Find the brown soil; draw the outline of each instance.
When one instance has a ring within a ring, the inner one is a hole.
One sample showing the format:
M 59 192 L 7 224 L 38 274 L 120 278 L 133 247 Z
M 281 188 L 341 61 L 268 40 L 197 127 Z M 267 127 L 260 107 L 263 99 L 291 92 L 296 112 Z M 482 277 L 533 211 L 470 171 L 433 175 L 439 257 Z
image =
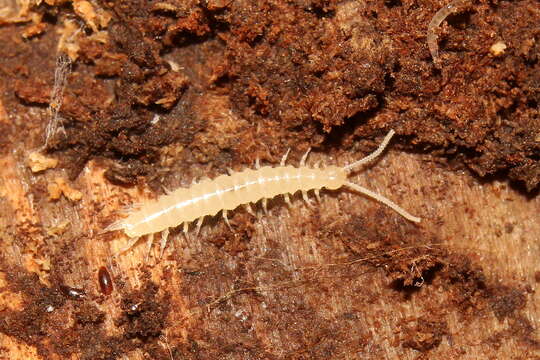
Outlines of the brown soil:
M 466 166 L 479 176 L 503 175 L 523 183 L 528 192 L 539 188 L 539 114 L 538 15 L 535 1 L 473 3 L 448 19 L 439 34 L 442 69 L 435 68 L 425 43 L 426 26 L 438 4 L 416 6 L 398 1 L 380 2 L 368 5 L 340 1 L 256 2 L 171 2 L 167 8 L 142 1 L 100 4 L 112 15 L 105 44 L 90 36 L 80 38 L 78 57 L 66 85 L 60 113 L 65 132 L 59 132 L 47 150 L 62 159 L 74 179 L 89 159 L 104 157 L 113 159 L 106 176 L 110 181 L 132 185 L 138 176 L 153 176 L 160 147 L 176 142 L 214 159 L 216 152 L 229 154 L 228 163 L 251 161 L 256 156 L 276 158 L 288 147 L 347 147 L 391 127 L 407 137 L 409 150 L 421 150 Z M 59 41 L 55 31 L 71 9 L 44 6 L 37 8 L 47 26 L 44 33 L 25 42 L 18 36 L 26 27 L 2 26 L 0 34 L 6 53 L 0 64 L 4 78 L 11 80 L 4 85 L 5 106 L 23 111 L 29 105 L 47 106 L 54 80 L 55 57 L 49 54 Z M 204 116 L 205 97 L 226 94 L 233 112 L 245 120 L 234 139 L 217 144 Z M 7 145 L 23 141 L 31 147 L 43 144 L 42 128 L 47 119 L 43 112 L 41 120 L 35 117 L 2 134 L 2 142 Z M 488 46 L 503 38 L 507 48 L 502 56 L 493 56 Z M 256 142 L 267 144 L 270 154 L 262 154 Z M 203 132 L 203 145 L 194 140 L 194 135 Z M 155 114 L 160 116 L 158 124 L 151 124 Z M 171 62 L 180 69 L 171 70 Z M 36 131 L 28 138 L 29 129 Z

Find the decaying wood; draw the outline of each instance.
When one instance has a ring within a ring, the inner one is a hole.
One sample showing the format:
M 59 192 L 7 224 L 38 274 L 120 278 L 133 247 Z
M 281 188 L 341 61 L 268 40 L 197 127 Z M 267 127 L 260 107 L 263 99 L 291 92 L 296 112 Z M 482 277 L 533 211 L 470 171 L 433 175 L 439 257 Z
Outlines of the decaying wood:
M 237 213 L 232 219 L 238 232 L 232 233 L 218 222 L 205 225 L 201 235 L 186 242 L 180 232 L 172 235 L 178 247 L 159 262 L 157 253 L 145 264 L 145 246 L 139 246 L 123 256 L 112 257 L 123 245 L 124 239 L 96 235 L 124 203 L 137 202 L 150 192 L 121 189 L 103 182 L 103 169 L 92 163 L 72 185 L 84 193 L 80 202 L 36 200 L 30 189 L 38 180 L 47 182 L 64 172 L 57 169 L 35 176 L 20 159 L 8 154 L 2 158 L 3 306 L 12 329 L 2 335 L 5 356 L 14 359 L 36 351 L 33 345 L 25 344 L 21 320 L 13 315 L 31 308 L 38 311 L 40 329 L 53 344 L 34 344 L 42 351 L 50 350 L 52 359 L 58 336 L 81 332 L 74 322 L 82 303 L 105 316 L 97 327 L 108 342 L 124 327 L 141 326 L 129 322 L 119 327 L 113 322 L 126 312 L 124 304 L 140 287 L 147 292 L 137 295 L 148 311 L 149 303 L 168 309 L 157 335 L 163 352 L 170 347 L 182 355 L 194 340 L 202 353 L 220 354 L 218 333 L 225 333 L 245 350 L 286 358 L 306 353 L 318 358 L 326 345 L 334 347 L 332 331 L 351 348 L 343 357 L 413 359 L 417 348 L 441 342 L 430 351 L 430 358 L 480 358 L 534 353 L 535 333 L 519 327 L 521 321 L 537 327 L 539 295 L 533 290 L 538 280 L 537 264 L 540 201 L 526 197 L 499 181 L 481 184 L 466 174 L 451 172 L 422 161 L 422 157 L 390 151 L 377 166 L 362 173 L 354 180 L 400 199 L 406 207 L 424 219 L 420 226 L 413 226 L 375 202 L 346 193 L 325 193 L 322 203 L 311 210 L 297 198 L 292 209 L 277 201 L 271 208 L 271 214 L 254 220 Z M 14 284 L 34 272 L 40 279 L 26 285 L 54 290 L 62 283 L 86 290 L 85 300 L 65 299 L 58 308 L 47 311 L 47 301 L 54 297 Z M 467 278 L 455 278 L 455 286 L 443 274 L 460 265 L 456 255 L 471 261 L 470 277 L 482 274 L 483 287 L 473 288 L 466 298 L 460 292 L 471 286 Z M 100 266 L 108 266 L 115 280 L 115 291 L 109 296 L 100 295 L 96 276 Z M 404 275 L 393 280 L 385 266 L 403 266 Z M 366 228 L 351 236 L 346 228 L 358 221 Z M 425 259 L 429 259 L 441 269 L 425 269 Z M 135 344 L 128 357 L 142 358 Z M 157 285 L 157 293 L 147 289 L 149 281 Z M 415 279 L 411 286 L 402 285 L 406 278 Z M 254 349 L 253 341 L 260 341 L 266 345 Z M 203 346 L 201 332 L 217 336 L 205 338 Z M 243 327 L 252 330 L 241 336 Z M 454 302 L 472 302 L 468 306 Z M 296 322 L 307 315 L 304 323 Z
M 471 9 L 447 18 L 439 30 L 440 68 L 434 68 L 424 37 L 427 25 L 441 3 L 434 1 L 420 7 L 406 2 L 272 1 L 256 2 L 76 2 L 73 12 L 65 2 L 29 2 L 22 25 L 0 25 L 0 38 L 5 44 L 0 62 L 0 194 L 0 359 L 15 359 L 515 359 L 539 358 L 540 284 L 540 199 L 538 195 L 538 91 L 535 65 L 537 28 L 536 2 L 528 1 L 471 4 Z M 389 198 L 423 220 L 414 225 L 373 200 L 343 190 L 322 192 L 322 201 L 308 208 L 298 196 L 290 209 L 280 198 L 269 202 L 266 216 L 259 205 L 257 218 L 240 208 L 229 214 L 232 232 L 220 218 L 207 221 L 198 236 L 183 237 L 181 229 L 171 229 L 169 246 L 160 260 L 159 247 L 148 253 L 143 241 L 125 254 L 116 255 L 128 240 L 122 234 L 101 232 L 131 206 L 197 180 L 252 166 L 255 157 L 274 166 L 289 146 L 292 164 L 311 146 L 315 150 L 309 161 L 343 165 L 373 151 L 387 130 L 395 127 L 397 135 L 379 160 L 350 179 Z M 58 46 L 70 56 L 73 70 L 66 79 L 56 130 L 43 150 L 50 105 Z M 106 272 L 112 277 L 112 288 L 102 282 Z M 495 52 L 489 50 L 494 43 L 505 45 Z

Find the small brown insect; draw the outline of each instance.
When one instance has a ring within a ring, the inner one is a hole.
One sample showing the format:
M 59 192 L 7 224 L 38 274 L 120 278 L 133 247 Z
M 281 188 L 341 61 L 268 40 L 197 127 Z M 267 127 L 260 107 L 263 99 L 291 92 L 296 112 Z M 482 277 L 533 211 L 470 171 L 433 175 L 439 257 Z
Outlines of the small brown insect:
M 98 275 L 98 281 L 100 288 L 101 292 L 106 295 L 110 295 L 111 294 L 113 290 L 113 286 L 112 279 L 106 267 L 103 266 L 99 268 Z

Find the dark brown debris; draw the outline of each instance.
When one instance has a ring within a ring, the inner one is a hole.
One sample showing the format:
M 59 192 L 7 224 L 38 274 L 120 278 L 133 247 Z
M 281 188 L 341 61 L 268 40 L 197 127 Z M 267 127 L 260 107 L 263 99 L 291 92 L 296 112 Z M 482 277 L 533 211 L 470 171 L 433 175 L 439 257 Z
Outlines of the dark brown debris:
M 375 138 L 392 128 L 398 132 L 400 150 L 425 153 L 425 158 L 453 170 L 465 168 L 487 181 L 495 177 L 514 181 L 534 198 L 540 186 L 540 16 L 537 0 L 497 1 L 479 0 L 449 18 L 439 30 L 440 69 L 433 65 L 425 40 L 426 25 L 442 3 L 428 0 L 420 6 L 413 1 L 263 0 L 191 0 L 131 1 L 91 1 L 110 14 L 110 22 L 97 32 L 75 13 L 70 2 L 42 2 L 32 10 L 43 16 L 43 24 L 0 25 L 0 87 L 3 107 L 9 110 L 8 124 L 0 122 L 0 152 L 43 147 L 55 70 L 60 31 L 72 17 L 85 24 L 72 45 L 78 47 L 59 110 L 60 128 L 46 149 L 75 180 L 89 160 L 97 160 L 106 168 L 105 181 L 129 187 L 146 181 L 158 194 L 163 185 L 197 177 L 201 168 L 217 174 L 250 166 L 256 158 L 276 164 L 288 147 L 298 151 L 312 147 L 336 156 L 345 151 L 364 152 L 373 148 Z M 215 230 L 201 250 L 177 265 L 184 280 L 173 288 L 180 293 L 191 318 L 169 323 L 176 306 L 165 276 L 159 284 L 145 278 L 138 290 L 116 287 L 118 318 L 102 310 L 92 289 L 85 289 L 85 297 L 73 295 L 80 289 L 44 285 L 38 277 L 20 269 L 1 269 L 10 274 L 8 290 L 22 296 L 22 309 L 0 309 L 0 332 L 37 348 L 40 356 L 79 357 L 83 359 L 117 359 L 138 348 L 153 359 L 205 359 L 228 358 L 243 359 L 328 359 L 347 354 L 384 359 L 384 345 L 373 340 L 381 323 L 372 324 L 369 330 L 358 325 L 363 315 L 383 299 L 397 306 L 414 298 L 431 310 L 431 314 L 404 319 L 391 346 L 427 357 L 453 336 L 444 311 L 454 312 L 466 323 L 492 315 L 505 324 L 504 329 L 478 340 L 495 347 L 516 340 L 534 351 L 538 348 L 538 332 L 523 313 L 530 296 L 519 283 L 500 283 L 489 277 L 471 254 L 442 246 L 442 240 L 383 210 L 361 217 L 352 214 L 352 221 L 323 223 L 316 213 L 300 226 L 314 231 L 321 256 L 329 262 L 349 262 L 349 266 L 291 269 L 274 259 L 287 251 L 286 240 L 270 243 L 264 259 L 249 258 L 256 220 L 239 210 L 230 220 L 235 232 Z M 323 311 L 337 294 L 350 300 L 349 309 L 329 320 Z M 68 264 L 63 253 L 53 257 L 52 278 Z M 495 56 L 488 50 L 495 41 L 505 41 L 505 53 Z M 166 330 L 184 331 L 188 335 L 165 342 Z M 387 287 L 374 289 L 369 286 L 374 277 L 385 279 Z M 115 324 L 115 336 L 106 331 L 106 324 Z M 278 351 L 272 348 L 270 339 L 284 346 Z M 435 304 L 438 291 L 444 291 L 444 300 Z M 503 227 L 510 234 L 513 224 Z M 255 286 L 268 283 L 268 290 Z

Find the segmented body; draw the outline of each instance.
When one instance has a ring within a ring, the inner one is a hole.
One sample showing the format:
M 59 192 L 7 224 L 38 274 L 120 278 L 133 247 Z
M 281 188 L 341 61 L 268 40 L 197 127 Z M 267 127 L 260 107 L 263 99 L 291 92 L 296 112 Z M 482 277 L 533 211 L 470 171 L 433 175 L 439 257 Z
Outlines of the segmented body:
M 205 216 L 214 216 L 221 211 L 225 220 L 230 227 L 227 217 L 227 211 L 236 209 L 239 205 L 255 203 L 261 200 L 266 211 L 266 199 L 273 198 L 279 195 L 284 195 L 286 202 L 290 204 L 289 196 L 301 190 L 304 200 L 308 201 L 307 192 L 313 189 L 318 198 L 320 189 L 336 190 L 344 186 L 368 196 L 388 206 L 410 221 L 419 222 L 420 218 L 413 216 L 390 200 L 359 185 L 350 182 L 346 179 L 350 173 L 379 156 L 387 145 L 394 133 L 392 129 L 376 150 L 364 158 L 342 167 L 330 166 L 323 168 L 312 168 L 304 165 L 308 152 L 303 156 L 299 167 L 285 166 L 287 154 L 283 157 L 280 166 L 274 167 L 267 166 L 255 169 L 246 169 L 240 172 L 233 172 L 229 175 L 222 175 L 212 180 L 204 180 L 187 188 L 180 188 L 157 199 L 142 204 L 138 211 L 134 211 L 125 218 L 109 226 L 105 231 L 122 230 L 132 239 L 123 251 L 132 247 L 142 235 L 150 235 L 147 242 L 149 250 L 153 241 L 153 234 L 161 232 L 161 255 L 166 245 L 169 229 L 183 224 L 186 235 L 190 224 L 197 219 L 197 233 Z
M 283 194 L 293 194 L 299 191 L 306 191 L 323 188 L 336 189 L 344 185 L 347 175 L 343 169 L 333 166 L 323 169 L 315 169 L 304 166 L 296 168 L 292 166 L 286 166 L 272 167 L 266 166 L 256 170 L 248 169 L 228 175 L 222 175 L 212 180 L 204 180 L 188 188 L 180 188 L 169 194 L 160 197 L 156 200 L 143 205 L 139 211 L 133 213 L 123 220 L 125 234 L 131 237 L 136 237 L 157 232 L 186 223 L 190 223 L 205 216 L 213 216 L 224 210 L 233 210 L 243 204 L 250 203 L 255 203 L 262 199 L 271 198 Z

